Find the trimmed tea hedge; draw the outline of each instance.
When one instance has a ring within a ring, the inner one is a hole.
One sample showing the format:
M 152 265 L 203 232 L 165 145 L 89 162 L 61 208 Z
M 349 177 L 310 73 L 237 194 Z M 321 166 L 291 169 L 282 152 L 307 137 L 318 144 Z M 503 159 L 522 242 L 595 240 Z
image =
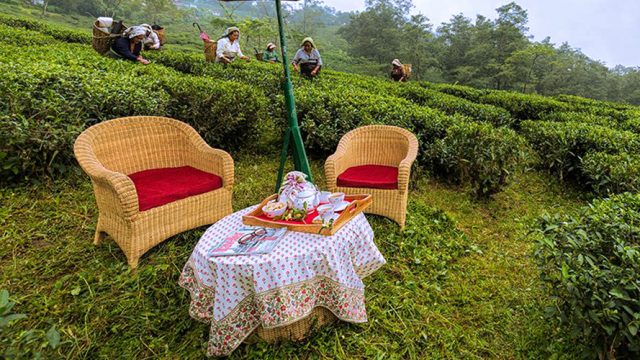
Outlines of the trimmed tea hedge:
M 441 170 L 449 179 L 459 183 L 471 183 L 476 194 L 482 196 L 490 195 L 499 191 L 507 184 L 510 178 L 521 166 L 524 161 L 525 141 L 511 129 L 505 128 L 496 129 L 487 124 L 472 123 L 458 123 L 449 128 L 445 137 L 436 141 L 431 151 L 432 156 L 436 168 Z
M 489 123 L 495 126 L 511 126 L 514 121 L 509 112 L 504 109 L 495 106 L 483 104 L 477 104 L 468 100 L 436 91 L 417 86 L 409 86 L 398 86 L 398 96 L 408 99 L 417 104 L 441 110 L 450 115 L 457 114 L 468 116 L 474 120 Z
M 560 333 L 562 337 L 580 344 L 588 351 L 584 358 L 640 358 L 640 337 L 638 333 L 640 326 L 640 277 L 640 195 L 627 193 L 603 200 L 597 200 L 574 215 L 545 216 L 539 221 L 538 228 L 542 235 L 536 246 L 535 257 L 539 265 L 542 279 L 553 298 L 555 304 L 548 308 L 553 319 L 568 330 Z
M 75 137 L 89 124 L 118 117 L 136 115 L 160 115 L 178 118 L 194 126 L 210 145 L 230 150 L 255 146 L 258 125 L 264 123 L 267 100 L 254 88 L 238 83 L 188 76 L 157 65 L 142 66 L 138 64 L 101 57 L 87 46 L 59 43 L 55 46 L 27 47 L 1 45 L 0 72 L 5 74 L 0 80 L 0 114 L 2 121 L 0 152 L 1 174 L 8 181 L 44 174 L 64 173 L 73 160 L 71 149 Z
M 521 125 L 521 132 L 531 145 L 540 154 L 542 165 L 552 172 L 558 174 L 560 178 L 573 177 L 579 177 L 580 171 L 581 158 L 589 152 L 604 152 L 612 154 L 625 153 L 632 153 L 640 150 L 640 137 L 628 131 L 622 131 L 600 126 L 571 122 L 524 121 Z
M 588 182 L 596 193 L 602 195 L 607 195 L 611 193 L 633 192 L 636 193 L 640 192 L 640 156 L 623 153 L 614 155 L 605 153 L 592 153 L 586 155 L 582 160 L 582 170 Z
M 11 16 L 3 14 L 0 14 L 0 23 L 15 28 L 21 28 L 36 31 L 44 34 L 49 35 L 58 40 L 66 42 L 77 43 L 91 44 L 92 40 L 92 36 L 90 31 L 85 32 L 71 29 L 70 28 L 58 25 L 54 25 L 28 19 Z
M 481 96 L 478 102 L 494 105 L 505 109 L 510 112 L 513 117 L 519 120 L 536 120 L 541 118 L 546 114 L 571 110 L 571 106 L 556 100 L 542 96 L 533 94 L 525 94 L 503 91 L 491 91 Z

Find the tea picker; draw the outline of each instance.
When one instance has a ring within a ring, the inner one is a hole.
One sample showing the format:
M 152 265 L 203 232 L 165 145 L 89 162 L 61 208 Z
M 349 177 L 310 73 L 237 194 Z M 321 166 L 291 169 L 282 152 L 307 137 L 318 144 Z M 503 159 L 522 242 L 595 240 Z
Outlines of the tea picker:
M 275 191 L 277 193 L 283 181 L 285 163 L 287 158 L 290 146 L 292 147 L 294 167 L 296 171 L 299 171 L 307 175 L 309 181 L 313 182 L 309 164 L 304 147 L 299 127 L 295 105 L 295 101 L 291 79 L 288 59 L 287 54 L 287 48 L 282 15 L 281 0 L 275 0 L 277 17 L 279 30 L 280 46 L 284 71 L 284 87 L 285 103 L 287 110 L 288 127 L 285 133 L 278 174 L 276 182 Z M 220 0 L 225 2 L 236 1 L 250 1 L 248 0 Z M 299 1 L 297 0 L 283 0 L 286 1 Z

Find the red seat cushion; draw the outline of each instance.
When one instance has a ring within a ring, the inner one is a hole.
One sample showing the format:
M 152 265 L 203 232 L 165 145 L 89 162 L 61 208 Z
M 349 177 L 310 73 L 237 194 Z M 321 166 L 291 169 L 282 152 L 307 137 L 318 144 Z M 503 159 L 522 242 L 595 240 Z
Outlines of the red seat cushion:
M 337 185 L 343 187 L 375 188 L 378 189 L 398 189 L 398 167 L 375 165 L 363 165 L 349 168 L 337 177 Z
M 175 168 L 162 168 L 146 170 L 134 173 L 129 175 L 135 186 L 137 192 L 139 204 L 139 210 L 143 211 L 185 198 L 215 190 L 222 187 L 222 178 L 214 174 L 208 173 L 189 166 L 184 166 Z

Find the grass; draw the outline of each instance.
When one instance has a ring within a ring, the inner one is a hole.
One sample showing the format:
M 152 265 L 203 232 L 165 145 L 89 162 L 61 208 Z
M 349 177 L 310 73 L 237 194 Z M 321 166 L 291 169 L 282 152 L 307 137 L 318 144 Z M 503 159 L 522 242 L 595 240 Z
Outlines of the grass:
M 361 325 L 338 324 L 322 329 L 302 343 L 241 345 L 230 358 L 267 359 L 301 358 L 543 358 L 564 350 L 552 339 L 557 330 L 544 319 L 543 310 L 549 300 L 541 290 L 537 270 L 531 258 L 532 239 L 526 236 L 529 224 L 544 211 L 571 211 L 584 203 L 578 195 L 547 176 L 533 172 L 519 176 L 504 192 L 487 201 L 477 201 L 463 189 L 443 184 L 421 176 L 410 196 L 408 225 L 404 234 L 389 220 L 373 216 L 368 217 L 375 231 L 377 245 L 389 263 L 365 281 L 369 323 Z M 17 303 L 15 311 L 29 315 L 0 335 L 15 339 L 26 329 L 48 330 L 53 324 L 60 331 L 62 344 L 56 351 L 43 347 L 41 341 L 21 346 L 21 351 L 37 350 L 52 358 L 203 358 L 208 337 L 207 326 L 188 318 L 189 294 L 176 284 L 181 270 L 205 227 L 183 233 L 154 248 L 142 258 L 138 271 L 131 271 L 118 247 L 110 240 L 97 247 L 91 243 L 97 213 L 90 184 L 85 176 L 72 173 L 64 179 L 0 190 L 0 288 L 8 289 Z M 272 192 L 277 168 L 276 156 L 241 155 L 236 156 L 236 185 L 234 191 L 234 206 L 236 210 L 258 202 Z M 321 174 L 321 162 L 312 161 L 313 174 Z

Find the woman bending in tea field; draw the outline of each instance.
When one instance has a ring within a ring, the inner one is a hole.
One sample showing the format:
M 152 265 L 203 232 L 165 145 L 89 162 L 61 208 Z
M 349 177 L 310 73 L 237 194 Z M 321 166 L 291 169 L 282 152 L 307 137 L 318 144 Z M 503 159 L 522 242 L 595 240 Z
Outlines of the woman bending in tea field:
M 239 44 L 240 30 L 236 27 L 229 27 L 225 32 L 223 36 L 217 41 L 216 56 L 216 62 L 230 63 L 237 57 L 244 60 L 249 60 L 249 58 L 243 54 L 240 48 Z
M 312 38 L 308 37 L 302 41 L 301 48 L 296 53 L 293 60 L 293 65 L 295 70 L 300 72 L 301 75 L 308 77 L 315 77 L 319 72 L 323 64 L 319 51 L 316 48 Z
M 126 30 L 121 37 L 117 38 L 113 43 L 111 47 L 112 52 L 111 52 L 114 57 L 126 59 L 133 61 L 137 61 L 145 65 L 151 63 L 140 55 L 142 48 L 143 41 L 146 35 L 146 29 L 139 26 L 135 26 Z
M 394 59 L 392 62 L 392 69 L 390 73 L 391 78 L 395 81 L 398 81 L 403 82 L 407 80 L 407 75 L 402 64 L 398 59 Z

